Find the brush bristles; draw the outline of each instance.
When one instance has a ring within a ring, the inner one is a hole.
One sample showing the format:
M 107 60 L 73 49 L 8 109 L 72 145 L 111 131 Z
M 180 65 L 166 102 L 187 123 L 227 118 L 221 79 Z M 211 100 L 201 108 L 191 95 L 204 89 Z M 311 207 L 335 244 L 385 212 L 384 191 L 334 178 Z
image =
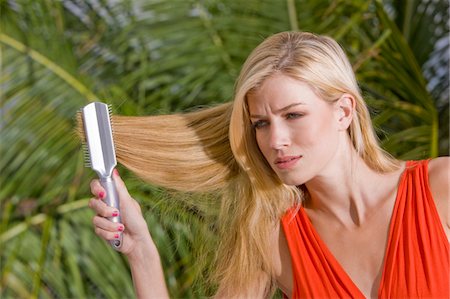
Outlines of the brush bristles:
M 76 124 L 75 131 L 77 135 L 80 139 L 83 144 L 87 143 L 86 142 L 86 139 L 85 134 L 83 121 L 81 108 L 76 114 Z
M 110 104 L 106 105 L 108 106 L 109 117 L 111 126 L 111 130 L 113 137 L 113 141 L 114 139 L 114 126 L 113 119 L 112 114 L 113 116 L 112 109 L 112 105 Z
M 85 167 L 91 167 L 91 164 L 89 152 L 85 135 L 85 133 L 81 108 L 76 114 L 76 130 L 75 128 L 76 133 L 80 140 L 81 141 L 84 159 L 84 163 Z

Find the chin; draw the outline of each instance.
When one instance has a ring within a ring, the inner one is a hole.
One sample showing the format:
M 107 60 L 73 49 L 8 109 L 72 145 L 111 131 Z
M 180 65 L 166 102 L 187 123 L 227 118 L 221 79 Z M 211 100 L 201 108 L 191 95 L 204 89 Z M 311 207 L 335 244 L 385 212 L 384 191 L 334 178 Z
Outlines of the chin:
M 279 175 L 280 180 L 284 183 L 283 184 L 291 186 L 297 186 L 301 185 L 305 183 L 305 180 L 303 180 L 300 178 L 296 177 L 296 178 L 285 176 L 281 176 Z

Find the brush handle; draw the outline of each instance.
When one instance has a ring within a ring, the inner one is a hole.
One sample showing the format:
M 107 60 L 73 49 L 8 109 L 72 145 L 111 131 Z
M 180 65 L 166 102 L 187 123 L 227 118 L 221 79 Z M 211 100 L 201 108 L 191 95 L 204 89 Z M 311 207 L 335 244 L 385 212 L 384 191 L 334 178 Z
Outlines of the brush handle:
M 100 181 L 101 184 L 106 191 L 106 197 L 104 201 L 107 205 L 116 209 L 119 211 L 119 216 L 113 217 L 108 217 L 109 220 L 115 223 L 121 223 L 120 210 L 120 206 L 119 199 L 115 183 L 112 177 L 107 177 L 105 178 L 101 178 Z M 119 250 L 122 246 L 123 238 L 122 233 L 119 233 L 119 238 L 114 240 L 109 241 L 111 245 L 115 250 Z

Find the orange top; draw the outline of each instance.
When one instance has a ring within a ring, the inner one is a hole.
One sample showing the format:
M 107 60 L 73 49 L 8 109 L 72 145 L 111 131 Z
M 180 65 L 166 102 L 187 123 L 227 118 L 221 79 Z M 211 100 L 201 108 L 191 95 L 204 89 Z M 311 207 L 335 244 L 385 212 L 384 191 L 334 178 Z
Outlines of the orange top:
M 449 244 L 437 212 L 430 190 L 428 180 L 428 160 L 422 161 L 408 161 L 399 183 L 394 209 L 392 214 L 382 274 L 378 295 L 379 298 L 450 298 L 449 291 L 449 252 Z M 292 298 L 365 298 L 362 293 L 342 268 L 315 230 L 304 209 L 291 208 L 282 218 L 282 224 L 286 237 L 291 256 L 294 281 L 294 286 Z

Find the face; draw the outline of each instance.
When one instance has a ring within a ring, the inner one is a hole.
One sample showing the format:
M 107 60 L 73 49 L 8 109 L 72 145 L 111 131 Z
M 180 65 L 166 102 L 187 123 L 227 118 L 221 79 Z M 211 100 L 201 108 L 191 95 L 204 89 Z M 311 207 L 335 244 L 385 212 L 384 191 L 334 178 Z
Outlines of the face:
M 316 95 L 312 89 L 307 84 L 282 74 L 277 74 L 267 78 L 259 88 L 247 96 L 250 118 L 255 131 L 257 143 L 261 152 L 274 171 L 285 184 L 292 185 L 301 185 L 325 173 L 327 165 L 335 156 L 339 141 L 340 130 L 338 123 L 338 112 L 335 104 L 326 102 Z

